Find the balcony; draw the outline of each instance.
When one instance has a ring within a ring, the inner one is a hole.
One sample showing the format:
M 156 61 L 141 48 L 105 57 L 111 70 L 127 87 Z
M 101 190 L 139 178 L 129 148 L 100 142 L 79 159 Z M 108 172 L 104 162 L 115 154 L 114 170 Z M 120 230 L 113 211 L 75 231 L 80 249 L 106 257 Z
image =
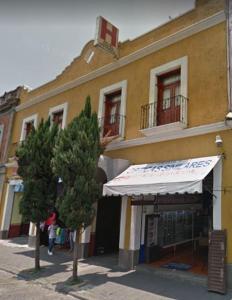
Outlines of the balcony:
M 140 129 L 141 132 L 147 136 L 149 136 L 158 133 L 173 131 L 186 128 L 187 124 L 187 106 L 188 98 L 180 95 L 174 97 L 168 98 L 163 100 L 161 104 L 157 102 L 152 103 L 141 106 Z
M 99 119 L 99 123 L 101 130 L 101 137 L 106 137 L 104 136 L 111 137 L 117 137 L 124 138 L 125 120 L 125 116 L 118 114 L 111 114 Z

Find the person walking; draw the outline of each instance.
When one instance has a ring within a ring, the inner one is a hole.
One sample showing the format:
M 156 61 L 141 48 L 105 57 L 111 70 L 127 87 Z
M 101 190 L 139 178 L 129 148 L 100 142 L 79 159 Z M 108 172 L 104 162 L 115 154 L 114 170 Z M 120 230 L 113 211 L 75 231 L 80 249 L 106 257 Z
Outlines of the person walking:
M 58 217 L 58 214 L 55 208 L 54 208 L 50 211 L 49 216 L 44 222 L 44 225 L 42 230 L 41 231 L 42 235 L 41 233 L 41 244 L 45 244 L 43 245 L 47 246 L 49 245 L 49 236 L 48 227 L 52 224 L 54 220 L 56 221 Z
M 49 236 L 49 240 L 48 255 L 53 255 L 53 249 L 55 244 L 56 234 L 56 230 L 58 227 L 56 224 L 56 220 L 53 220 L 51 225 L 49 225 L 48 230 Z

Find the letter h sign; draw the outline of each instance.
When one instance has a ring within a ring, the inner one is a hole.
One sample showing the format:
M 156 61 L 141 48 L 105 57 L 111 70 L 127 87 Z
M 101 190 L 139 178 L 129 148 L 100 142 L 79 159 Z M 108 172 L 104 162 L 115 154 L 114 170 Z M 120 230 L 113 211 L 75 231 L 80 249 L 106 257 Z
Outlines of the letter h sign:
M 118 36 L 119 30 L 109 22 L 101 16 L 97 18 L 97 28 L 95 42 L 94 44 L 115 55 L 117 55 L 118 45 Z

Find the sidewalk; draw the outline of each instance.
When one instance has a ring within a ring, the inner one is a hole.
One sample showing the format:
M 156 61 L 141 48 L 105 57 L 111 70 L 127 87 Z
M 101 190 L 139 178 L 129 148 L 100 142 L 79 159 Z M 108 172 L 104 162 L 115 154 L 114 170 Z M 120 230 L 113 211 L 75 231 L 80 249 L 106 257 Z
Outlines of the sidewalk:
M 20 240 L 14 240 L 13 244 L 8 241 L 0 241 L 0 269 L 6 271 L 21 280 L 25 280 L 34 284 L 39 284 L 48 289 L 72 295 L 78 299 L 91 300 L 139 300 L 143 299 L 150 300 L 158 299 L 162 300 L 166 299 L 191 300 L 191 299 L 206 300 L 232 299 L 232 294 L 230 293 L 225 296 L 213 293 L 208 293 L 207 289 L 202 280 L 198 282 L 195 280 L 192 282 L 186 281 L 182 278 L 176 278 L 176 273 L 172 271 L 171 276 L 166 276 L 167 273 L 155 270 L 154 272 L 150 269 L 143 266 L 138 267 L 137 270 L 127 271 L 117 268 L 117 256 L 107 256 L 93 257 L 79 262 L 79 274 L 83 282 L 82 286 L 69 286 L 65 283 L 72 273 L 72 256 L 67 252 L 57 250 L 54 256 L 47 256 L 47 248 L 41 248 L 41 262 L 42 270 L 38 276 L 24 271 L 34 267 L 34 250 L 26 246 L 22 239 Z

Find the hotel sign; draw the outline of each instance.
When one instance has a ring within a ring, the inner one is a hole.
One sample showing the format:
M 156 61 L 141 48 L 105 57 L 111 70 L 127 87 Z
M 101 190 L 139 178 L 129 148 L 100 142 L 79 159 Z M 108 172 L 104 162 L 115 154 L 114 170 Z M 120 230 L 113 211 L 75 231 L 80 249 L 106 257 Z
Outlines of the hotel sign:
M 118 36 L 119 32 L 118 28 L 117 28 L 105 19 L 102 17 L 100 15 L 97 19 L 97 23 L 96 34 L 94 45 L 99 47 L 112 54 L 117 57 L 118 55 Z

